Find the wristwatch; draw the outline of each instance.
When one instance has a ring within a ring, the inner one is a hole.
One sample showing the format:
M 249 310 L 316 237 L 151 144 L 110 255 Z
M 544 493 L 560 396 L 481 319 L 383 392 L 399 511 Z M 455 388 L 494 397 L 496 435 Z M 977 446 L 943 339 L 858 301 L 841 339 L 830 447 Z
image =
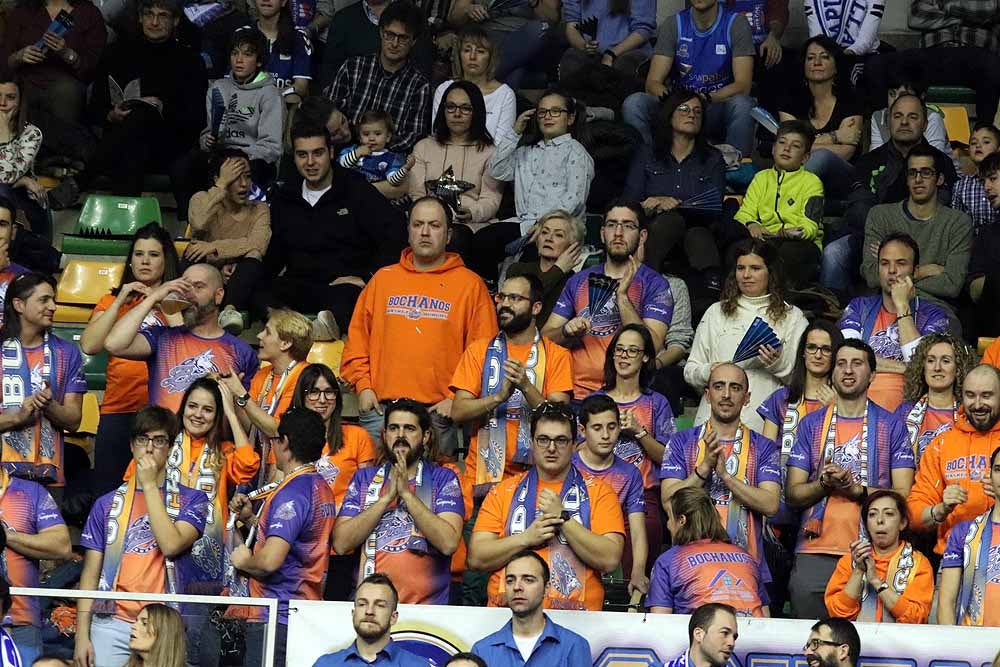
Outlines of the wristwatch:
M 245 408 L 251 397 L 249 391 L 242 396 L 235 398 L 235 404 L 241 408 Z

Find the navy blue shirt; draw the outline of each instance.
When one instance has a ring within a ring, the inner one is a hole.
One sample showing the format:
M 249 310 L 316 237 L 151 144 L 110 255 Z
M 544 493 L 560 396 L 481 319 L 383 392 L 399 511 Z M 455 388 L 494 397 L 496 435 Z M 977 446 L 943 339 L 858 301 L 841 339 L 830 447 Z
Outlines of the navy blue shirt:
M 694 151 L 679 163 L 671 154 L 664 160 L 657 157 L 652 147 L 644 144 L 638 148 L 633 157 L 627 177 L 623 196 L 623 200 L 640 202 L 648 197 L 661 196 L 670 196 L 682 201 L 714 187 L 721 193 L 725 192 L 725 163 L 721 152 L 710 146 L 706 146 L 705 152 Z
M 356 641 L 350 646 L 337 652 L 323 655 L 314 663 L 313 667 L 430 667 L 430 662 L 426 659 L 403 649 L 391 640 L 377 655 L 373 662 L 368 662 L 358 653 Z
M 546 616 L 546 624 L 527 662 L 524 661 L 513 636 L 511 620 L 498 631 L 476 642 L 472 648 L 472 652 L 484 659 L 489 667 L 592 667 L 591 652 L 588 641 L 581 636 L 557 624 Z

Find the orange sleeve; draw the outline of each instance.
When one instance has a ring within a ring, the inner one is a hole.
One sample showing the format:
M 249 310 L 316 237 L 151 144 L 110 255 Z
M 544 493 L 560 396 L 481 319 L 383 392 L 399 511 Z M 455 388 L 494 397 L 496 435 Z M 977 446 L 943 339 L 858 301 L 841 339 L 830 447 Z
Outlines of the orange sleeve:
M 984 364 L 988 364 L 995 367 L 1000 368 L 1000 338 L 997 338 L 986 350 L 981 361 Z
M 261 368 L 256 372 L 251 380 L 248 391 L 252 398 L 252 400 L 259 400 L 266 377 L 269 375 L 271 370 L 269 366 L 266 366 Z
M 101 298 L 95 306 L 92 314 L 94 314 L 106 311 L 111 305 L 114 301 L 116 297 L 111 294 L 107 294 Z
M 506 480 L 492 487 L 484 499 L 474 527 L 474 532 L 490 532 L 501 538 L 505 531 L 505 525 L 507 509 L 509 507 L 513 489 L 516 489 L 516 485 L 512 486 L 508 482 L 512 480 Z M 520 476 L 511 479 L 520 480 Z
M 475 339 L 466 349 L 460 358 L 453 375 L 449 389 L 453 392 L 464 390 L 479 398 L 482 391 L 482 372 L 485 361 L 485 352 L 491 339 Z
M 497 335 L 498 329 L 496 318 L 496 308 L 484 282 L 478 276 L 472 275 L 471 279 L 475 280 L 475 293 L 467 315 L 468 319 L 466 330 L 466 345 L 477 339 L 484 338 L 491 339 Z
M 615 533 L 625 534 L 624 518 L 621 510 L 621 506 L 616 494 L 610 486 L 602 480 L 595 478 L 589 486 L 589 491 L 591 498 L 591 532 L 600 535 Z
M 853 570 L 850 553 L 841 556 L 836 565 L 835 571 L 828 582 L 825 592 L 824 599 L 827 611 L 832 616 L 851 620 L 855 620 L 860 612 L 861 606 L 860 600 L 851 599 L 846 593 L 845 589 Z
M 946 484 L 941 478 L 940 471 L 941 450 L 946 441 L 945 434 L 940 434 L 931 441 L 921 458 L 910 493 L 907 498 L 907 505 L 910 516 L 910 525 L 916 530 L 924 532 L 920 519 L 925 509 L 941 502 Z
M 922 624 L 927 623 L 935 587 L 934 574 L 927 558 L 919 555 L 916 566 L 917 570 L 913 579 L 906 587 L 896 604 L 890 611 L 898 623 Z
M 572 397 L 573 391 L 572 364 L 570 352 L 565 348 L 556 344 L 546 338 L 545 342 L 547 361 L 547 365 L 542 393 L 546 399 L 553 393 L 561 392 L 566 393 Z
M 370 338 L 373 313 L 373 303 L 379 277 L 377 273 L 363 290 L 359 297 L 349 325 L 347 342 L 344 349 L 341 362 L 341 374 L 355 389 L 357 393 L 372 387 L 370 356 L 372 345 Z
M 376 457 L 374 443 L 370 435 L 365 429 L 360 427 L 342 428 L 342 436 L 344 439 L 344 446 L 349 448 L 353 453 L 355 459 L 359 466 L 362 464 L 372 464 Z
M 251 444 L 240 447 L 236 447 L 234 443 L 228 442 L 222 444 L 222 450 L 226 452 L 225 474 L 232 484 L 239 484 L 251 481 L 258 471 L 260 466 L 260 457 Z

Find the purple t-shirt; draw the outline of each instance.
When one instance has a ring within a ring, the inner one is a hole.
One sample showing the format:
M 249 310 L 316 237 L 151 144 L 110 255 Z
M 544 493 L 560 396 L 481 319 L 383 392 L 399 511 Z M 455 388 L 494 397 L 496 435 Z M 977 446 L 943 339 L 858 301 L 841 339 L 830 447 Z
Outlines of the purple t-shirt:
M 676 431 L 675 420 L 668 399 L 658 392 L 652 391 L 642 394 L 633 402 L 616 402 L 621 414 L 631 412 L 638 424 L 644 428 L 656 440 L 665 446 Z M 639 470 L 645 488 L 659 487 L 659 479 L 656 467 L 650 460 L 641 444 L 633 436 L 620 433 L 614 452 L 616 456 L 633 465 Z M 606 394 L 603 390 L 597 393 Z
M 447 604 L 451 578 L 451 557 L 442 554 L 427 541 L 423 541 L 426 552 L 414 551 L 411 547 L 419 541 L 413 539 L 415 525 L 404 504 L 397 500 L 392 508 L 383 514 L 376 527 L 375 570 L 389 575 L 398 588 L 400 602 L 423 604 Z M 464 502 L 460 484 L 454 471 L 425 462 L 423 473 L 425 478 L 430 477 L 430 500 L 424 504 L 436 515 L 452 513 L 464 518 Z M 355 473 L 346 492 L 339 516 L 343 518 L 356 516 L 363 511 L 369 487 L 380 467 L 361 468 Z M 360 550 L 364 558 L 364 544 Z M 380 492 L 385 492 L 385 484 Z
M 149 342 L 151 354 L 147 361 L 149 372 L 149 401 L 176 412 L 184 393 L 193 381 L 210 373 L 227 373 L 231 371 L 242 376 L 244 386 L 249 388 L 249 384 L 259 367 L 259 360 L 251 347 L 244 341 L 228 333 L 213 339 L 203 338 L 191 333 L 186 327 L 169 327 L 155 326 L 144 329 L 139 332 Z
M 627 515 L 633 513 L 645 513 L 645 499 L 642 478 L 635 466 L 614 455 L 612 466 L 602 470 L 595 470 L 591 468 L 584 462 L 579 453 L 574 453 L 572 461 L 574 466 L 586 477 L 595 477 L 603 480 L 614 490 L 622 507 L 623 514 Z

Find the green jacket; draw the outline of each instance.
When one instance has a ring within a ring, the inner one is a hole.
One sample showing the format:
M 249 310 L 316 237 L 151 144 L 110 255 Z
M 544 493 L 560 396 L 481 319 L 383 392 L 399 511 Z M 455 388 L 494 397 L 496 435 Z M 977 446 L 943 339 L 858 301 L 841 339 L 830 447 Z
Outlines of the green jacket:
M 802 168 L 793 172 L 780 172 L 774 167 L 757 173 L 750 184 L 735 220 L 745 225 L 756 223 L 761 224 L 768 234 L 778 235 L 782 229 L 802 229 L 804 240 L 811 240 L 822 250 L 822 226 L 824 202 L 823 184 L 818 177 Z

